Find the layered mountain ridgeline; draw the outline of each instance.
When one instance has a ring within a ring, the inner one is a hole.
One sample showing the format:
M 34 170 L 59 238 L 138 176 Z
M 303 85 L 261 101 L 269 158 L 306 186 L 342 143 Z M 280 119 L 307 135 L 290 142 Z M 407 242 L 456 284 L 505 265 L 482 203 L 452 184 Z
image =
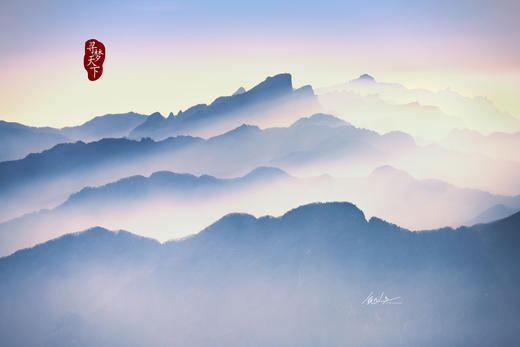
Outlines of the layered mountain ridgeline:
M 180 174 L 167 171 L 156 172 L 148 177 L 140 176 L 134 176 L 122 179 L 116 182 L 99 187 L 86 187 L 79 192 L 72 195 L 67 200 L 62 206 L 67 207 L 79 204 L 83 205 L 86 204 L 97 205 L 104 201 L 109 201 L 120 203 L 124 200 L 129 199 L 143 199 L 151 195 L 158 195 L 169 194 L 173 192 L 189 192 L 192 194 L 201 194 L 206 197 L 210 194 L 221 192 L 228 192 L 232 189 L 237 188 L 241 188 L 267 181 L 271 182 L 282 179 L 290 179 L 289 175 L 280 169 L 268 167 L 261 167 L 252 171 L 243 177 L 230 179 L 221 179 L 207 175 L 203 175 L 198 177 L 190 174 Z
M 16 123 L 0 121 L 0 161 L 14 160 L 23 158 L 30 153 L 36 153 L 50 148 L 61 143 L 74 142 L 79 140 L 84 141 L 95 141 L 105 138 L 115 138 L 127 136 L 130 131 L 146 120 L 147 116 L 131 112 L 123 114 L 109 114 L 97 117 L 79 126 L 67 127 L 60 129 L 45 127 L 43 128 L 31 127 Z
M 104 139 L 99 141 L 87 143 L 82 142 L 59 144 L 48 150 L 38 153 L 29 155 L 23 159 L 14 161 L 0 162 L 0 193 L 7 193 L 26 183 L 35 183 L 47 177 L 60 177 L 66 175 L 76 174 L 80 175 L 99 166 L 119 164 L 130 161 L 140 157 L 146 157 L 157 153 L 174 151 L 186 146 L 203 142 L 203 139 L 183 136 L 179 136 L 158 142 L 148 139 L 143 139 L 139 141 L 124 139 Z
M 29 153 L 38 152 L 51 147 L 59 143 L 67 142 L 69 140 L 65 136 L 59 133 L 58 129 L 45 128 L 28 127 L 18 123 L 0 121 L 0 137 L 1 141 L 0 150 L 0 161 L 12 160 L 22 158 Z
M 30 153 L 39 152 L 59 143 L 79 141 L 95 141 L 105 138 L 116 138 L 129 136 L 133 138 L 150 137 L 158 140 L 179 134 L 209 137 L 228 131 L 244 123 L 255 124 L 261 127 L 286 126 L 299 118 L 322 110 L 321 101 L 324 109 L 333 111 L 360 127 L 364 127 L 381 132 L 404 131 L 416 137 L 421 141 L 441 141 L 445 144 L 454 144 L 455 149 L 472 149 L 471 144 L 454 139 L 446 136 L 454 129 L 473 129 L 487 134 L 494 131 L 519 131 L 520 119 L 500 111 L 488 100 L 482 97 L 468 98 L 449 90 L 434 92 L 423 89 L 408 89 L 398 84 L 377 82 L 372 76 L 365 74 L 348 83 L 319 90 L 319 102 L 311 86 L 293 89 L 291 75 L 286 73 L 270 77 L 247 91 L 241 87 L 233 95 L 216 98 L 210 105 L 199 104 L 165 118 L 158 111 L 149 116 L 132 112 L 121 114 L 109 114 L 97 117 L 81 125 L 59 129 L 30 127 L 15 123 L 1 122 L 0 161 L 19 159 Z M 476 146 L 482 153 L 494 155 L 496 151 L 489 148 L 502 148 L 512 141 L 503 138 L 510 134 L 490 138 L 492 146 Z M 501 159 L 515 158 L 506 147 Z
M 205 140 L 198 138 L 179 136 L 158 142 L 148 139 L 137 141 L 126 139 L 107 139 L 90 143 L 61 144 L 39 154 L 32 154 L 21 160 L 0 163 L 0 194 L 11 197 L 11 203 L 0 209 L 1 220 L 6 220 L 36 210 L 55 206 L 62 202 L 71 194 L 86 186 L 96 186 L 137 174 L 146 175 L 163 170 L 229 177 L 241 176 L 260 166 L 275 166 L 283 168 L 303 168 L 320 163 L 341 161 L 343 165 L 352 164 L 349 170 L 353 171 L 357 163 L 368 169 L 383 164 L 390 153 L 398 153 L 405 149 L 414 147 L 413 139 L 405 134 L 393 133 L 382 135 L 363 129 L 358 129 L 327 115 L 317 114 L 309 118 L 299 121 L 287 128 L 271 128 L 262 130 L 255 126 L 244 125 L 224 134 Z M 323 172 L 325 167 L 317 171 Z
M 85 186 L 102 184 L 135 174 L 147 173 L 147 168 L 145 160 L 151 160 L 162 154 L 175 152 L 191 144 L 196 144 L 204 140 L 196 138 L 180 136 L 159 142 L 148 139 L 138 141 L 123 139 L 104 139 L 96 142 L 86 143 L 81 142 L 61 144 L 40 153 L 29 155 L 23 159 L 14 161 L 0 162 L 0 196 L 6 197 L 0 201 L 0 219 L 5 220 L 32 211 L 59 204 L 69 195 Z M 159 171 L 151 167 L 151 172 Z
M 148 118 L 146 122 L 135 128 L 130 134 L 130 138 L 150 137 L 156 139 L 160 139 L 181 134 L 185 134 L 208 137 L 230 130 L 244 123 L 251 123 L 263 127 L 277 125 L 288 125 L 302 116 L 314 113 L 321 109 L 318 103 L 311 86 L 307 86 L 297 89 L 293 89 L 291 75 L 286 73 L 269 77 L 264 81 L 247 91 L 238 89 L 233 95 L 216 98 L 210 105 L 202 104 L 196 105 L 184 111 L 180 111 L 177 115 L 170 114 L 167 119 L 158 113 Z
M 411 89 L 399 84 L 379 82 L 370 75 L 362 75 L 361 77 L 346 83 L 317 90 L 319 99 L 325 110 L 331 110 L 345 117 L 353 124 L 360 127 L 366 127 L 381 132 L 400 130 L 411 134 L 419 141 L 423 140 L 427 142 L 443 140 L 453 129 L 471 129 L 486 134 L 494 132 L 520 132 L 520 117 L 502 111 L 486 97 L 467 97 L 449 89 L 437 91 L 432 91 L 421 88 Z
M 239 210 L 252 213 L 267 211 L 280 212 L 265 206 L 261 211 L 257 210 L 274 198 L 283 200 L 283 196 L 277 192 L 287 192 L 286 187 L 294 179 L 279 169 L 263 167 L 254 170 L 243 177 L 231 179 L 221 179 L 207 175 L 197 176 L 164 171 L 154 173 L 148 177 L 140 176 L 133 176 L 99 187 L 87 187 L 69 197 L 65 202 L 50 210 L 41 210 L 0 224 L 0 256 L 6 256 L 17 250 L 32 246 L 67 233 L 71 230 L 83 230 L 93 225 L 100 225 L 110 228 L 123 228 L 137 234 L 156 238 L 162 241 L 172 238 L 182 237 L 196 233 L 224 214 Z M 291 198 L 287 203 L 278 202 L 277 206 L 295 206 L 289 202 L 299 201 Z
M 268 78 L 248 91 L 242 88 L 232 95 L 220 97 L 209 105 L 200 104 L 165 118 L 158 111 L 148 116 L 132 112 L 120 114 L 110 114 L 96 117 L 79 126 L 56 128 L 39 128 L 26 126 L 18 123 L 0 122 L 0 161 L 20 159 L 31 153 L 36 153 L 48 149 L 57 144 L 78 141 L 89 142 L 109 138 L 129 137 L 136 139 L 147 137 L 162 139 L 177 135 L 202 135 L 209 137 L 228 131 L 246 122 L 264 126 L 287 125 L 302 116 L 318 112 L 321 108 L 310 85 L 294 90 L 292 86 L 292 78 L 290 74 L 280 74 Z
M 363 213 L 349 202 L 304 205 L 278 218 L 235 214 L 228 215 L 195 236 L 162 244 L 121 231 L 116 233 L 99 228 L 65 236 L 0 259 L 0 307 L 2 344 L 6 346 L 70 345 L 74 343 L 90 346 L 127 345 L 181 345 L 200 346 L 217 345 L 240 346 L 246 345 L 381 346 L 514 346 L 518 344 L 517 324 L 520 301 L 516 294 L 520 288 L 520 255 L 517 251 L 520 244 L 520 213 L 493 223 L 455 230 L 449 229 L 413 233 L 376 218 L 366 221 Z M 391 299 L 394 304 L 366 300 L 371 295 Z
M 87 186 L 99 186 L 131 175 L 149 175 L 157 171 L 187 172 L 198 175 L 207 174 L 219 177 L 235 177 L 244 175 L 259 166 L 275 166 L 296 176 L 317 176 L 326 172 L 335 176 L 346 177 L 365 175 L 381 165 L 391 165 L 404 170 L 419 178 L 437 178 L 455 185 L 488 191 L 504 195 L 514 195 L 519 193 L 520 163 L 494 160 L 484 156 L 450 151 L 437 146 L 420 147 L 415 144 L 413 138 L 404 133 L 394 132 L 382 135 L 375 132 L 354 127 L 330 115 L 316 114 L 311 117 L 301 119 L 289 127 L 261 129 L 255 126 L 244 125 L 226 133 L 206 140 L 198 138 L 180 136 L 157 142 L 149 139 L 138 141 L 123 139 L 107 139 L 90 143 L 62 144 L 42 153 L 30 155 L 22 160 L 0 163 L 0 194 L 9 197 L 9 204 L 4 200 L 0 201 L 0 222 L 43 208 L 51 208 L 60 204 L 71 194 Z M 489 205 L 464 216 L 464 222 L 480 213 Z
M 505 218 L 516 213 L 520 211 L 520 207 L 515 204 L 510 204 L 514 206 L 512 207 L 507 205 L 501 204 L 496 204 L 486 209 L 473 218 L 467 221 L 465 225 L 473 225 L 483 223 L 488 223 L 492 221 Z
M 476 131 L 464 130 L 457 129 L 452 131 L 449 135 L 440 142 L 443 146 L 457 150 L 462 152 L 473 153 L 477 152 L 482 153 L 490 157 L 506 160 L 515 161 L 520 161 L 519 149 L 520 147 L 520 132 L 510 133 L 497 132 L 486 136 Z
M 404 172 L 385 165 L 375 170 L 368 176 L 353 178 L 335 178 L 328 176 L 309 178 L 295 178 L 276 168 L 262 167 L 254 170 L 245 176 L 231 179 L 222 179 L 207 175 L 198 176 L 163 171 L 157 172 L 147 177 L 141 175 L 128 177 L 99 187 L 87 187 L 69 197 L 66 201 L 55 208 L 26 214 L 0 224 L 0 256 L 5 256 L 19 249 L 28 247 L 75 230 L 83 230 L 92 225 L 99 225 L 111 229 L 125 229 L 139 235 L 155 238 L 163 241 L 172 237 L 182 237 L 196 233 L 220 216 L 235 211 L 239 211 L 257 215 L 278 215 L 293 206 L 315 201 L 339 201 L 347 199 L 359 206 L 370 216 L 376 215 L 412 230 L 428 229 L 449 226 L 473 225 L 507 217 L 520 209 L 520 196 L 513 197 L 496 195 L 481 191 L 459 188 L 438 180 L 418 180 Z
M 86 141 L 84 142 L 96 141 L 105 138 L 118 138 L 127 136 L 129 132 L 147 120 L 149 116 L 144 115 L 132 112 L 121 114 L 109 114 L 96 117 L 91 120 L 86 122 L 80 126 L 66 127 L 59 130 L 72 141 Z
M 314 195 L 315 201 L 349 200 L 353 202 L 368 214 L 378 216 L 401 226 L 414 230 L 438 228 L 444 226 L 456 227 L 488 222 L 509 216 L 520 209 L 520 195 L 512 196 L 496 195 L 482 190 L 463 188 L 435 179 L 417 179 L 406 172 L 390 166 L 383 166 L 375 169 L 369 176 L 342 179 L 327 177 L 316 179 L 312 185 L 325 192 L 335 192 L 331 194 Z M 471 223 L 475 217 L 497 204 L 503 205 L 511 209 L 509 213 L 484 215 L 474 223 Z

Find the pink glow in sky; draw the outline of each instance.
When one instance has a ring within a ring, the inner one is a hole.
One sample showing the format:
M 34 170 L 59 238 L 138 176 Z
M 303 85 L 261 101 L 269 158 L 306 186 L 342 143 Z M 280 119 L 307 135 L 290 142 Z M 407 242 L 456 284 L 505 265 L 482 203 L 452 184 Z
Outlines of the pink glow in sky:
M 317 88 L 346 81 L 368 72 L 379 80 L 436 90 L 449 87 L 467 96 L 486 95 L 501 109 L 520 117 L 520 45 L 513 34 L 520 31 L 516 13 L 520 10 L 518 3 L 511 1 L 464 1 L 427 3 L 407 1 L 390 2 L 376 1 L 360 3 L 324 1 L 319 4 L 302 1 L 298 5 L 266 1 L 261 4 L 196 2 L 125 2 L 93 2 L 91 7 L 84 9 L 68 2 L 50 1 L 44 7 L 39 1 L 2 2 L 2 47 L 9 47 L 0 59 L 1 119 L 33 125 L 61 126 L 78 124 L 100 114 L 133 111 L 147 114 L 157 111 L 168 114 L 201 102 L 207 103 L 221 95 L 230 94 L 240 86 L 251 87 L 267 76 L 282 72 L 292 72 L 295 86 L 310 84 Z M 102 78 L 93 84 L 85 78 L 82 65 L 83 41 L 92 37 L 104 42 L 110 52 Z M 56 73 L 53 69 L 58 60 L 62 70 Z

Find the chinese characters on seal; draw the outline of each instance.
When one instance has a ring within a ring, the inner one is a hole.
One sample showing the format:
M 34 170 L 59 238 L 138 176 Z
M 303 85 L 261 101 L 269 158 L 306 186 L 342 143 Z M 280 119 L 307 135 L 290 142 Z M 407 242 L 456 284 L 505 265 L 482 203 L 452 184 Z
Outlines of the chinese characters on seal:
M 85 42 L 84 67 L 88 74 L 88 78 L 90 81 L 94 81 L 100 78 L 103 72 L 103 65 L 105 58 L 106 51 L 105 50 L 105 46 L 101 42 L 94 39 L 90 39 Z

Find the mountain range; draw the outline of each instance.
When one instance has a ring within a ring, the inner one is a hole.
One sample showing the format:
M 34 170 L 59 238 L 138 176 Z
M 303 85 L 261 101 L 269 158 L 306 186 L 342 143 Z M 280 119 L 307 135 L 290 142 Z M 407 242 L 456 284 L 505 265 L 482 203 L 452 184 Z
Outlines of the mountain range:
M 32 154 L 21 160 L 0 163 L 0 195 L 7 197 L 0 202 L 0 221 L 5 221 L 44 208 L 52 208 L 62 203 L 70 195 L 87 186 L 99 186 L 133 175 L 149 175 L 158 171 L 184 172 L 199 175 L 207 174 L 224 178 L 244 175 L 260 166 L 275 166 L 294 176 L 319 176 L 325 172 L 340 177 L 364 176 L 378 167 L 388 165 L 404 170 L 419 179 L 435 178 L 457 186 L 487 191 L 495 194 L 514 195 L 520 193 L 520 187 L 517 178 L 520 173 L 520 163 L 495 159 L 476 153 L 461 153 L 438 146 L 418 146 L 409 135 L 397 131 L 381 135 L 372 131 L 355 127 L 330 115 L 316 114 L 310 117 L 300 119 L 288 127 L 261 129 L 255 126 L 243 125 L 233 130 L 206 140 L 194 137 L 180 136 L 159 141 L 144 139 L 138 141 L 127 139 L 106 139 L 89 143 L 60 144 L 39 154 Z M 469 219 L 491 206 L 484 206 L 480 210 L 464 217 Z
M 278 125 L 288 125 L 304 115 L 315 113 L 321 109 L 311 86 L 305 86 L 295 90 L 292 85 L 292 78 L 290 74 L 285 73 L 269 77 L 264 81 L 247 91 L 238 89 L 233 95 L 216 98 L 210 105 L 200 104 L 191 107 L 185 111 L 181 111 L 176 115 L 171 114 L 166 118 L 158 113 L 152 115 L 143 123 L 130 132 L 129 137 L 134 138 L 149 137 L 158 140 L 177 135 L 187 135 L 209 137 L 228 131 L 245 123 L 255 124 L 262 127 Z
M 316 114 L 310 117 L 300 119 L 288 127 L 260 129 L 256 126 L 244 125 L 218 136 L 207 139 L 183 136 L 157 141 L 146 139 L 138 141 L 127 139 L 106 139 L 89 143 L 78 142 L 58 145 L 39 154 L 32 154 L 21 160 L 0 163 L 0 194 L 10 199 L 0 202 L 0 222 L 43 208 L 51 208 L 60 204 L 71 194 L 86 186 L 99 186 L 132 175 L 150 175 L 157 171 L 185 172 L 197 175 L 207 174 L 219 177 L 235 177 L 243 175 L 260 166 L 271 166 L 278 167 L 294 176 L 315 176 L 327 173 L 341 177 L 350 177 L 368 174 L 379 166 L 388 165 L 401 169 L 420 179 L 436 178 L 457 186 L 482 190 L 501 195 L 515 195 L 520 193 L 520 186 L 517 178 L 520 173 L 520 163 L 492 158 L 478 153 L 465 153 L 447 149 L 437 145 L 421 146 L 416 145 L 413 138 L 405 133 L 393 132 L 382 135 L 366 129 L 357 128 L 330 115 Z
M 233 129 L 244 123 L 252 123 L 262 126 L 288 125 L 304 115 L 311 114 L 322 110 L 310 85 L 293 90 L 291 74 L 279 74 L 268 78 L 249 90 L 241 89 L 232 95 L 217 98 L 210 105 L 199 104 L 165 118 L 158 112 L 147 115 L 131 112 L 119 114 L 109 114 L 96 117 L 79 126 L 65 127 L 60 129 L 47 127 L 43 128 L 31 127 L 17 123 L 0 121 L 0 161 L 20 159 L 31 153 L 36 153 L 50 148 L 57 144 L 77 141 L 90 142 L 108 138 L 118 138 L 127 137 L 139 140 L 144 136 L 159 140 L 178 135 L 187 135 L 211 137 Z
M 71 230 L 82 230 L 94 225 L 101 225 L 108 228 L 124 228 L 142 236 L 152 237 L 164 241 L 169 239 L 182 237 L 196 233 L 224 214 L 236 211 L 255 213 L 262 212 L 279 212 L 279 208 L 274 210 L 264 203 L 271 198 L 284 198 L 278 192 L 284 189 L 292 178 L 277 168 L 257 168 L 245 176 L 231 179 L 220 179 L 207 175 L 197 176 L 163 171 L 154 173 L 148 177 L 134 176 L 126 178 L 98 187 L 86 187 L 70 196 L 65 202 L 50 210 L 45 209 L 27 214 L 0 224 L 0 256 L 5 256 L 19 249 L 26 248 L 67 233 Z M 298 199 L 288 199 L 288 202 L 276 204 L 285 208 Z
M 195 236 L 163 244 L 122 231 L 114 232 L 99 228 L 64 236 L 0 259 L 0 334 L 4 346 L 32 345 L 68 346 L 78 344 L 102 346 L 125 345 L 241 346 L 246 345 L 322 346 L 365 345 L 374 346 L 514 346 L 519 343 L 516 324 L 520 302 L 516 294 L 520 288 L 519 247 L 520 214 L 488 224 L 454 230 L 449 228 L 413 233 L 374 217 L 367 221 L 362 211 L 350 203 L 337 203 L 303 205 L 278 217 L 257 218 L 246 214 L 227 215 Z
M 179 238 L 194 234 L 222 215 L 238 211 L 258 215 L 282 213 L 292 206 L 315 201 L 335 201 L 348 200 L 359 206 L 370 216 L 378 216 L 412 230 L 431 229 L 446 226 L 454 227 L 484 223 L 509 216 L 520 210 L 520 195 L 515 197 L 495 195 L 482 191 L 459 188 L 438 180 L 418 180 L 400 170 L 387 166 L 376 169 L 369 176 L 350 178 L 335 178 L 327 175 L 309 178 L 295 178 L 279 169 L 266 167 L 256 169 L 242 178 L 222 179 L 207 175 L 198 176 L 163 171 L 157 172 L 147 177 L 141 175 L 128 177 L 99 187 L 86 187 L 68 197 L 66 201 L 54 208 L 31 213 L 0 223 L 0 256 L 9 254 L 15 251 L 67 233 L 71 230 L 82 230 L 96 224 L 111 229 L 123 228 L 141 236 L 151 237 L 163 241 L 173 238 Z M 378 192 L 373 195 L 366 192 Z
M 472 153 L 481 153 L 490 157 L 503 160 L 520 162 L 520 156 L 517 151 L 520 147 L 520 132 L 512 133 L 495 132 L 486 136 L 478 132 L 465 129 L 457 129 L 450 132 L 448 136 L 441 140 L 440 143 L 444 147 L 453 149 L 461 152 Z
M 498 109 L 488 98 L 464 96 L 448 89 L 436 92 L 380 82 L 366 73 L 351 82 L 314 91 L 310 85 L 294 89 L 290 73 L 268 77 L 251 89 L 238 88 L 235 93 L 167 115 L 130 113 L 101 115 L 81 125 L 59 129 L 0 122 L 0 346 L 508 346 L 518 346 L 520 238 L 520 162 L 517 154 L 520 119 Z
M 467 225 L 472 225 L 476 224 L 487 223 L 491 221 L 505 218 L 516 213 L 520 211 L 519 207 L 512 207 L 502 204 L 497 204 L 490 207 L 479 214 L 473 218 L 467 221 Z
M 348 82 L 316 90 L 325 112 L 331 112 L 340 117 L 348 120 L 356 126 L 369 128 L 381 132 L 386 132 L 398 130 L 406 132 L 414 136 L 419 143 L 429 143 L 442 140 L 454 129 L 465 129 L 477 131 L 487 135 L 494 132 L 520 132 L 520 117 L 502 111 L 487 98 L 479 96 L 475 97 L 464 96 L 450 89 L 432 91 L 422 88 L 408 88 L 400 84 L 379 82 L 371 76 L 366 74 L 361 77 Z
M 96 141 L 106 138 L 115 138 L 127 136 L 130 131 L 147 119 L 147 116 L 131 112 L 124 114 L 110 114 L 96 117 L 79 126 L 67 127 L 59 129 L 47 127 L 40 128 L 27 126 L 17 123 L 0 121 L 0 161 L 4 161 L 20 159 L 31 153 L 37 153 L 50 148 L 58 144 L 63 143 L 79 141 Z
M 223 177 L 234 177 L 245 174 L 261 166 L 275 166 L 285 169 L 301 169 L 314 165 L 340 160 L 345 164 L 351 164 L 350 170 L 353 174 L 357 166 L 370 170 L 376 164 L 383 165 L 388 155 L 414 145 L 412 137 L 399 133 L 380 135 L 372 131 L 356 128 L 329 115 L 317 114 L 309 118 L 298 121 L 289 127 L 260 130 L 257 126 L 243 125 L 226 133 L 206 140 L 187 136 L 179 136 L 156 142 L 148 138 L 138 141 L 127 139 L 106 139 L 89 143 L 78 142 L 70 144 L 61 144 L 38 154 L 32 154 L 21 160 L 0 163 L 0 194 L 11 198 L 9 204 L 0 202 L 0 220 L 6 220 L 36 210 L 55 206 L 62 202 L 71 194 L 86 186 L 96 186 L 134 175 L 149 175 L 157 171 L 187 172 L 200 175 L 207 174 Z

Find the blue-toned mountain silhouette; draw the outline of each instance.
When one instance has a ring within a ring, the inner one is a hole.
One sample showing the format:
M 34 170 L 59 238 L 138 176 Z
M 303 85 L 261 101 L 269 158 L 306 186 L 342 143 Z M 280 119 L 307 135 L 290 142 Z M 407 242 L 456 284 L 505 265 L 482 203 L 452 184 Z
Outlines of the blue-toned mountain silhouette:
M 0 161 L 4 161 L 18 159 L 22 158 L 30 153 L 42 151 L 62 142 L 67 142 L 68 138 L 61 134 L 57 129 L 29 127 L 18 123 L 10 122 L 0 121 Z
M 156 139 L 160 139 L 181 134 L 210 136 L 233 129 L 243 123 L 252 123 L 264 126 L 269 125 L 269 118 L 287 119 L 287 123 L 294 121 L 304 115 L 313 113 L 321 109 L 310 85 L 297 89 L 293 89 L 292 82 L 292 75 L 285 73 L 269 77 L 264 81 L 247 91 L 240 89 L 232 95 L 217 98 L 210 105 L 198 104 L 184 111 L 180 111 L 177 115 L 170 114 L 167 118 L 158 113 L 154 114 L 130 133 L 130 138 L 150 137 Z
M 4 346 L 68 346 L 77 343 L 88 346 L 137 345 L 242 346 L 246 345 L 323 346 L 365 345 L 376 346 L 514 346 L 518 344 L 517 323 L 520 304 L 517 294 L 520 289 L 520 234 L 520 214 L 488 224 L 455 230 L 446 229 L 424 232 L 411 232 L 376 218 L 366 220 L 362 211 L 348 203 L 306 204 L 278 218 L 235 214 L 228 215 L 193 237 L 163 244 L 122 231 L 116 233 L 99 228 L 65 236 L 0 259 L 0 334 Z M 371 294 L 388 298 L 399 304 L 366 304 L 366 298 Z
M 266 167 L 256 169 L 243 177 L 228 179 L 222 179 L 207 175 L 196 176 L 165 171 L 156 172 L 147 177 L 141 175 L 128 177 L 99 187 L 86 187 L 68 197 L 66 201 L 55 208 L 26 214 L 0 224 L 0 256 L 7 255 L 21 248 L 25 248 L 75 230 L 82 230 L 92 225 L 98 225 L 110 228 L 123 228 L 137 234 L 164 240 L 165 236 L 182 237 L 199 231 L 221 215 L 237 210 L 249 213 L 276 214 L 281 213 L 289 207 L 313 201 L 339 201 L 348 199 L 362 208 L 369 215 L 375 215 L 412 230 L 429 229 L 445 226 L 455 227 L 487 222 L 508 216 L 520 209 L 520 197 L 500 196 L 477 190 L 459 188 L 438 180 L 417 180 L 405 172 L 387 166 L 376 169 L 368 176 L 352 178 L 336 178 L 324 176 L 309 178 L 295 178 L 278 169 Z M 153 228 L 148 225 L 148 220 L 154 220 Z M 503 206 L 497 212 L 496 206 Z M 378 192 L 373 195 L 366 192 Z M 485 211 L 479 218 L 473 219 Z
M 473 218 L 467 221 L 466 225 L 472 225 L 482 223 L 488 223 L 492 221 L 500 219 L 505 218 L 519 212 L 520 208 L 519 206 L 512 207 L 502 204 L 496 204 L 486 209 Z
M 408 88 L 400 84 L 394 83 L 379 82 L 370 75 L 364 74 L 358 78 L 345 83 L 332 86 L 317 90 L 318 97 L 325 110 L 333 110 L 353 124 L 360 127 L 366 127 L 379 132 L 385 132 L 397 130 L 406 132 L 417 138 L 422 138 L 429 141 L 439 141 L 443 139 L 454 129 L 461 129 L 478 131 L 487 135 L 493 132 L 520 132 L 520 120 L 517 115 L 503 111 L 488 98 L 483 96 L 468 97 L 448 88 L 443 90 L 434 91 L 423 88 Z
M 211 223 L 217 218 L 242 207 L 240 201 L 251 199 L 269 200 L 268 194 L 272 194 L 280 190 L 280 184 L 290 185 L 290 181 L 294 179 L 278 168 L 260 167 L 242 177 L 230 179 L 220 179 L 208 175 L 196 176 L 188 174 L 180 174 L 166 171 L 156 172 L 148 177 L 140 176 L 133 176 L 99 187 L 87 187 L 69 197 L 65 202 L 50 210 L 40 210 L 0 224 L 0 256 L 5 256 L 19 249 L 29 247 L 67 233 L 71 230 L 81 230 L 94 225 L 123 225 L 134 233 L 157 237 L 163 234 L 173 237 L 170 222 L 181 215 L 190 222 L 189 227 L 177 225 L 176 233 L 183 236 L 197 232 Z M 153 228 L 148 227 L 148 220 L 156 220 Z M 278 199 L 284 198 L 279 194 L 271 198 Z
M 82 141 L 87 142 L 96 141 L 105 138 L 118 138 L 128 136 L 129 132 L 147 120 L 149 116 L 144 115 L 132 112 L 121 114 L 108 114 L 103 116 L 99 116 L 92 119 L 79 126 L 61 128 L 59 131 L 72 141 Z
M 287 125 L 301 117 L 320 111 L 321 107 L 310 85 L 293 90 L 291 75 L 286 73 L 270 77 L 248 91 L 241 87 L 233 95 L 220 97 L 208 105 L 198 104 L 176 114 L 171 113 L 167 119 L 158 112 L 153 113 L 149 116 L 132 112 L 120 114 L 109 114 L 96 117 L 79 126 L 65 127 L 60 129 L 47 127 L 43 128 L 29 127 L 18 123 L 0 122 L 0 161 L 20 159 L 31 153 L 37 153 L 61 143 L 81 141 L 86 142 L 96 141 L 106 138 L 115 138 L 130 137 L 138 140 L 144 136 L 159 140 L 178 135 L 202 135 L 209 137 L 228 131 L 244 123 L 253 123 L 264 126 Z
M 163 170 L 215 175 L 221 177 L 234 177 L 242 175 L 260 166 L 275 166 L 284 169 L 297 168 L 340 160 L 345 164 L 363 163 L 368 169 L 384 164 L 388 155 L 415 146 L 412 138 L 403 133 L 378 134 L 368 130 L 356 128 L 330 116 L 319 114 L 298 121 L 289 127 L 261 129 L 255 126 L 244 125 L 226 133 L 206 140 L 199 138 L 180 136 L 159 141 L 144 139 L 138 141 L 127 139 L 106 139 L 89 143 L 78 142 L 58 145 L 41 153 L 32 154 L 21 160 L 0 163 L 0 195 L 10 195 L 11 203 L 5 207 L 0 201 L 0 220 L 6 220 L 36 210 L 57 205 L 65 200 L 67 196 L 86 186 L 102 185 L 132 175 L 146 175 Z M 18 200 L 25 210 L 16 209 Z
M 464 130 L 453 130 L 447 137 L 440 142 L 440 143 L 445 146 L 462 152 L 471 153 L 479 152 L 491 157 L 512 161 L 520 161 L 520 157 L 518 154 L 518 148 L 520 148 L 520 132 L 510 133 L 496 132 L 486 136 L 476 131 Z
M 108 114 L 103 116 L 99 116 L 79 126 L 67 127 L 61 129 L 46 127 L 41 128 L 31 127 L 16 123 L 0 121 L 0 162 L 3 161 L 20 159 L 31 153 L 36 153 L 50 148 L 58 144 L 63 143 L 79 141 L 96 141 L 106 138 L 117 138 L 127 136 L 129 132 L 147 119 L 147 116 L 138 114 L 133 112 L 122 114 Z
M 0 195 L 10 198 L 0 201 L 0 222 L 43 208 L 51 208 L 60 204 L 71 194 L 87 186 L 99 186 L 133 175 L 149 175 L 157 171 L 188 172 L 197 175 L 207 174 L 219 177 L 236 177 L 241 176 L 260 166 L 275 166 L 294 175 L 316 176 L 326 172 L 338 176 L 356 176 L 365 175 L 380 166 L 390 164 L 412 173 L 414 177 L 421 177 L 427 171 L 429 177 L 435 177 L 457 186 L 467 186 L 493 192 L 497 190 L 503 195 L 516 195 L 520 189 L 517 178 L 520 173 L 520 163 L 493 160 L 477 154 L 471 155 L 450 151 L 437 146 L 420 147 L 416 145 L 412 137 L 404 133 L 394 132 L 382 135 L 369 130 L 357 128 L 329 115 L 318 114 L 301 119 L 288 127 L 261 129 L 255 126 L 244 125 L 218 136 L 207 139 L 180 136 L 160 141 L 145 139 L 138 141 L 127 139 L 109 139 L 88 143 L 61 144 L 39 154 L 32 154 L 21 160 L 0 163 Z M 490 206 L 486 205 L 466 216 L 461 216 L 465 222 Z M 445 169 L 452 162 L 458 162 L 456 170 Z M 462 180 L 460 170 L 468 175 Z M 485 171 L 476 169 L 486 167 Z
M 274 128 L 262 130 L 255 126 L 243 125 L 224 134 L 206 140 L 184 136 L 180 136 L 160 141 L 145 139 L 138 141 L 127 139 L 105 139 L 90 143 L 78 142 L 58 145 L 41 153 L 32 154 L 21 160 L 0 163 L 0 192 L 14 190 L 16 186 L 25 182 L 39 181 L 48 177 L 66 175 L 78 170 L 80 174 L 99 166 L 110 165 L 115 162 L 122 163 L 139 158 L 160 154 L 170 154 L 180 148 L 189 148 L 198 153 L 198 160 L 202 161 L 208 156 L 218 155 L 220 160 L 235 162 L 234 166 L 245 166 L 246 163 L 235 161 L 237 155 L 249 157 L 248 161 L 255 163 L 254 167 L 262 166 L 257 163 L 267 164 L 271 161 L 276 162 L 289 162 L 296 163 L 296 154 L 309 153 L 302 161 L 321 160 L 328 157 L 350 153 L 355 156 L 371 154 L 378 155 L 385 151 L 389 152 L 404 147 L 414 147 L 413 139 L 405 134 L 395 133 L 380 135 L 369 130 L 356 128 L 332 117 L 318 114 L 310 118 L 305 118 L 286 128 Z M 240 144 L 239 148 L 231 148 L 236 144 Z
M 82 142 L 59 144 L 48 150 L 35 154 L 31 154 L 20 160 L 0 162 L 0 195 L 8 198 L 0 201 L 0 218 L 4 219 L 10 215 L 19 215 L 51 205 L 56 205 L 63 202 L 63 198 L 87 185 L 97 185 L 106 183 L 129 175 L 142 173 L 139 162 L 146 168 L 145 159 L 153 160 L 157 156 L 163 154 L 170 154 L 191 144 L 195 144 L 204 141 L 196 138 L 180 136 L 157 142 L 147 138 L 139 141 L 124 139 L 105 139 L 87 144 Z

